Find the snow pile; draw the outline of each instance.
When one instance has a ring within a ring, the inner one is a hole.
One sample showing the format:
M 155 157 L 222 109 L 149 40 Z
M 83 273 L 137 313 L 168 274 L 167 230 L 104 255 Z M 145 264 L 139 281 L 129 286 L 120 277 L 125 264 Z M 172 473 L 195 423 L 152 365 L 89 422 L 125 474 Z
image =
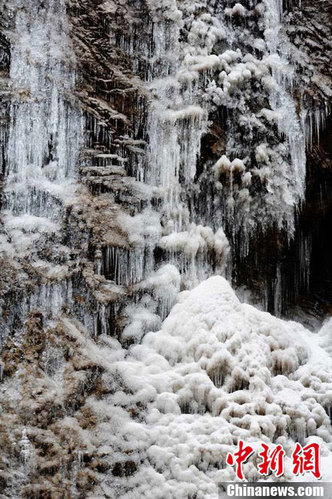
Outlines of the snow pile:
M 287 452 L 285 478 L 292 479 L 290 455 L 296 441 L 303 443 L 315 441 L 321 443 L 323 479 L 331 479 L 332 447 L 332 431 L 328 414 L 332 403 L 332 358 L 318 345 L 330 334 L 331 326 L 316 336 L 297 323 L 279 320 L 246 304 L 241 304 L 225 279 L 213 276 L 192 291 L 183 293 L 159 332 L 146 334 L 141 345 L 132 346 L 125 360 L 117 363 L 115 367 L 133 396 L 116 394 L 117 403 L 122 407 L 141 394 L 141 404 L 146 408 L 143 412 L 145 422 L 131 421 L 126 424 L 123 431 L 128 441 L 132 439 L 141 451 L 139 459 L 142 464 L 134 475 L 126 478 L 126 485 L 120 478 L 116 480 L 117 486 L 126 488 L 125 498 L 151 497 L 168 498 L 178 497 L 217 498 L 217 482 L 235 479 L 234 470 L 225 464 L 227 453 L 235 450 L 239 438 L 257 448 L 260 442 L 282 444 Z M 259 479 L 254 458 L 245 465 L 245 475 L 249 481 Z
M 115 338 L 103 335 L 94 338 L 79 322 L 63 316 L 54 329 L 40 330 L 40 337 L 46 340 L 39 358 L 36 352 L 35 329 L 25 340 L 27 358 L 19 366 L 13 377 L 6 375 L 0 390 L 1 403 L 4 408 L 13 407 L 16 420 L 4 418 L 6 429 L 19 444 L 18 458 L 33 471 L 33 465 L 43 466 L 50 456 L 58 463 L 65 458 L 74 488 L 76 460 L 92 480 L 85 497 L 116 497 L 129 499 L 218 498 L 217 483 L 235 479 L 233 467 L 226 466 L 226 455 L 236 450 L 239 438 L 259 451 L 261 442 L 283 445 L 287 455 L 285 479 L 293 480 L 290 456 L 296 440 L 302 444 L 315 441 L 321 444 L 321 469 L 324 480 L 331 480 L 332 431 L 329 417 L 332 399 L 331 321 L 326 324 L 318 335 L 314 335 L 298 324 L 277 319 L 246 304 L 241 304 L 224 278 L 213 277 L 199 285 L 196 289 L 180 293 L 178 301 L 158 332 L 146 332 L 160 326 L 150 297 L 146 296 L 135 306 L 128 306 L 126 312 L 133 323 L 125 330 L 126 340 L 131 347 L 126 351 Z M 258 479 L 257 459 L 254 455 L 244 467 L 245 476 L 249 481 Z M 166 276 L 176 275 L 174 269 L 168 268 L 161 274 L 167 286 Z M 45 453 L 45 436 L 55 444 Z M 9 466 L 15 463 L 10 446 Z M 15 358 L 7 357 L 6 370 Z M 142 338 L 142 345 L 132 344 Z M 309 473 L 303 480 L 312 480 Z

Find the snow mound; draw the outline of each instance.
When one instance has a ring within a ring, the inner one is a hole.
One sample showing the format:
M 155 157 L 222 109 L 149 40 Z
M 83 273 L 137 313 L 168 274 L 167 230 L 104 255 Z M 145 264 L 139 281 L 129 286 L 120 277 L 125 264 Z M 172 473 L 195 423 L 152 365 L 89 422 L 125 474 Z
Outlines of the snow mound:
M 332 358 L 319 344 L 325 342 L 330 330 L 326 328 L 316 336 L 297 323 L 283 321 L 240 302 L 226 280 L 221 277 L 212 277 L 193 290 L 182 293 L 159 332 L 146 334 L 141 345 L 133 345 L 126 359 L 117 363 L 116 369 L 132 392 L 142 396 L 143 420 L 127 423 L 124 429 L 128 441 L 132 439 L 141 451 L 138 471 L 132 477 L 126 477 L 126 498 L 151 497 L 157 498 L 217 497 L 217 486 L 219 482 L 235 479 L 234 470 L 225 464 L 227 452 L 233 452 L 240 438 L 258 449 L 260 442 L 282 444 L 287 452 L 285 479 L 293 479 L 290 456 L 297 441 L 303 444 L 314 441 L 321 443 L 322 471 L 324 480 L 331 479 L 331 453 L 332 431 L 328 414 L 332 403 Z M 260 479 L 254 457 L 243 467 L 248 481 Z

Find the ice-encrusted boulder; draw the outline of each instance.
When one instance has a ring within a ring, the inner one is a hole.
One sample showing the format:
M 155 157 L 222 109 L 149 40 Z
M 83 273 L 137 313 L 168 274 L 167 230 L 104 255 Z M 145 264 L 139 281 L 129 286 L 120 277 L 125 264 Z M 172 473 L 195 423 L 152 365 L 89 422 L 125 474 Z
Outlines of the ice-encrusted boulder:
M 315 441 L 321 444 L 322 470 L 325 480 L 330 476 L 332 431 L 328 414 L 332 399 L 332 359 L 319 343 L 326 341 L 330 330 L 328 325 L 317 336 L 297 323 L 283 321 L 240 302 L 226 280 L 220 277 L 212 277 L 190 292 L 184 292 L 159 331 L 146 335 L 141 345 L 133 347 L 125 361 L 118 364 L 117 368 L 127 385 L 142 396 L 142 405 L 146 405 L 143 422 L 128 424 L 127 437 L 135 439 L 139 447 L 147 450 L 139 471 L 128 480 L 127 487 L 133 491 L 124 497 L 153 497 L 167 498 L 180 497 L 217 497 L 216 483 L 236 478 L 233 469 L 226 465 L 227 452 L 234 451 L 239 438 L 258 449 L 261 442 L 283 445 L 287 454 L 285 478 L 292 479 L 291 456 L 296 441 L 302 444 Z M 245 471 L 247 480 L 259 479 L 255 462 L 257 456 L 246 464 Z

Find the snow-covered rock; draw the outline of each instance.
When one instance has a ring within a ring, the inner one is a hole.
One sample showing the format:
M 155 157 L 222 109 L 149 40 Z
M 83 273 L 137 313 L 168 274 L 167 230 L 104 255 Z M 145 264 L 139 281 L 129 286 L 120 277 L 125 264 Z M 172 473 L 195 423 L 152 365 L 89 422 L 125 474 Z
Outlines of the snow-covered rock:
M 295 443 L 317 442 L 321 444 L 323 479 L 331 479 L 332 447 L 332 432 L 329 415 L 332 399 L 332 358 L 320 345 L 330 333 L 330 326 L 325 326 L 320 335 L 311 333 L 298 323 L 283 321 L 240 302 L 226 280 L 220 277 L 212 277 L 190 292 L 185 292 L 174 307 L 159 332 L 147 334 L 141 345 L 133 347 L 125 360 L 118 363 L 117 368 L 129 388 L 136 392 L 144 389 L 155 394 L 146 405 L 143 422 L 135 423 L 135 432 L 129 423 L 128 436 L 133 431 L 138 444 L 147 450 L 142 465 L 134 476 L 128 479 L 127 487 L 133 489 L 124 496 L 129 498 L 150 497 L 170 498 L 201 497 L 217 497 L 217 483 L 235 479 L 234 470 L 225 464 L 227 453 L 234 450 L 240 438 L 257 449 L 260 442 L 283 445 L 286 452 L 286 478 L 292 480 L 290 455 Z M 259 478 L 254 459 L 245 465 L 246 478 L 250 481 Z

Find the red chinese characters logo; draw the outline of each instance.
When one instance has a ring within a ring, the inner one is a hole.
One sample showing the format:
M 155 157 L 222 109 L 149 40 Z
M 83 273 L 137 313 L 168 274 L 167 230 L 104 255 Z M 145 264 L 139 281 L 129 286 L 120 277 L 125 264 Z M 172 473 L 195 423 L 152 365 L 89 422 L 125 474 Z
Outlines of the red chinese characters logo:
M 308 472 L 312 473 L 316 479 L 321 479 L 320 464 L 320 448 L 319 444 L 313 443 L 303 447 L 297 442 L 295 448 L 292 454 L 293 475 L 303 475 Z M 271 448 L 262 442 L 262 451 L 257 455 L 261 458 L 258 464 L 258 472 L 262 475 L 266 476 L 272 473 L 277 477 L 281 477 L 284 472 L 284 468 L 285 452 L 281 445 Z M 254 453 L 254 449 L 250 446 L 245 444 L 241 439 L 238 443 L 238 450 L 233 454 L 229 453 L 226 460 L 227 464 L 231 466 L 235 466 L 236 475 L 239 480 L 245 479 L 242 467 Z
M 302 447 L 298 442 L 292 455 L 293 461 L 293 473 L 296 475 L 303 475 L 307 472 L 311 472 L 315 478 L 319 479 L 321 478 L 320 465 L 320 449 L 319 444 L 315 443 Z
M 258 454 L 262 459 L 261 463 L 258 466 L 258 470 L 261 475 L 268 475 L 270 471 L 274 473 L 276 477 L 282 476 L 284 472 L 284 460 L 285 452 L 280 444 L 274 450 L 270 450 L 268 445 L 262 443 L 263 450 Z
M 238 446 L 239 450 L 232 455 L 233 454 L 228 454 L 226 462 L 231 466 L 235 465 L 236 467 L 236 472 L 237 476 L 240 480 L 244 480 L 244 477 L 242 469 L 242 464 L 244 464 L 254 452 L 253 448 L 249 446 L 245 446 L 243 441 L 239 440 Z

